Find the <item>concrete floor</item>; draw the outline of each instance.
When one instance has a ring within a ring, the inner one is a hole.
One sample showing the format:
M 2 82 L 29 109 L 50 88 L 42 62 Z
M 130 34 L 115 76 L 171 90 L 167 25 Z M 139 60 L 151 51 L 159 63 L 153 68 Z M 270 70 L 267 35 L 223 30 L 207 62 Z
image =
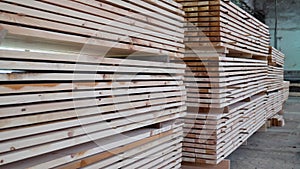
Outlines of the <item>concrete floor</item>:
M 284 114 L 286 125 L 283 127 L 273 127 L 268 129 L 267 132 L 258 132 L 248 139 L 248 145 L 242 146 L 227 158 L 231 160 L 231 169 L 300 169 L 300 97 L 290 97 L 285 105 L 285 114 Z

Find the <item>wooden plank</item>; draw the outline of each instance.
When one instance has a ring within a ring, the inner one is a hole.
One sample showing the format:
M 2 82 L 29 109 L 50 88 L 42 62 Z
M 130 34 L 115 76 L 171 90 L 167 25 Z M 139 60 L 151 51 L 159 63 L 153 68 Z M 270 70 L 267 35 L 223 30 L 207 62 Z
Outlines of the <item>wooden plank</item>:
M 151 68 L 129 67 L 118 66 L 114 67 L 110 66 L 90 65 L 75 64 L 57 63 L 53 63 L 37 62 L 11 61 L 1 60 L 0 62 L 0 66 L 2 69 L 15 70 L 32 70 L 51 71 L 66 71 L 83 72 L 90 72 L 88 73 L 95 72 L 93 73 L 102 72 L 114 72 L 135 73 L 139 72 L 148 73 L 158 73 L 163 74 L 167 73 L 172 74 L 183 74 L 184 70 L 177 69 L 170 70 L 155 68 Z
M 78 54 L 58 53 L 53 53 L 49 52 L 47 53 L 43 52 L 25 51 L 9 50 L 1 49 L 0 52 L 0 58 L 3 59 L 26 60 L 31 61 L 49 62 L 53 63 L 58 62 L 70 62 L 78 64 L 100 65 L 104 64 L 108 64 L 116 66 L 129 66 L 144 67 L 146 66 L 150 68 L 154 67 L 161 68 L 179 68 L 177 69 L 183 68 L 187 67 L 183 64 L 170 63 L 162 62 L 156 62 L 137 60 L 133 60 L 129 58 L 125 59 L 105 58 L 104 56 L 96 55 L 87 55 L 83 53 Z
M 14 81 L 22 82 L 23 81 L 88 81 L 88 82 L 108 80 L 110 81 L 117 80 L 131 81 L 140 80 L 179 80 L 183 78 L 182 76 L 175 76 L 171 77 L 167 75 L 144 75 L 116 74 L 100 74 L 94 73 L 96 74 L 72 73 L 25 73 L 27 74 L 19 73 L 9 73 L 7 74 L 0 74 L 0 80 L 1 82 Z
M 37 83 L 24 84 L 20 83 L 16 84 L 8 84 L 0 85 L 0 94 L 26 93 L 39 92 L 64 91 L 93 90 L 102 90 L 110 88 L 116 89 L 130 86 L 131 87 L 141 87 L 162 86 L 171 86 L 182 85 L 183 83 L 184 82 L 176 81 L 133 81 L 128 81 L 124 82 L 109 82 L 105 83 L 97 82 L 84 82 L 62 83 L 41 83 L 35 82 Z
M 150 87 L 144 88 L 126 89 L 98 90 L 97 89 L 81 91 L 77 90 L 65 92 L 51 93 L 43 93 L 16 95 L 1 96 L 0 101 L 0 105 L 19 104 L 38 102 L 51 101 L 55 101 L 71 99 L 89 98 L 94 97 L 94 98 L 102 96 L 103 97 L 112 95 L 116 96 L 123 95 L 135 94 L 144 93 L 150 93 L 148 92 L 154 93 L 158 92 L 179 91 L 184 91 L 184 87 L 175 86 L 172 86 L 168 87 Z

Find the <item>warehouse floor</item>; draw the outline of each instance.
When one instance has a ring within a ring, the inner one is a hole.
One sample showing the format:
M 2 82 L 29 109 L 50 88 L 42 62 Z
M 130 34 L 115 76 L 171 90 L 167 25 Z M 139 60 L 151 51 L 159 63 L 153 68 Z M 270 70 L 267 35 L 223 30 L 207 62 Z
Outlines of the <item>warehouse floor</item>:
M 243 145 L 238 149 L 230 156 L 227 158 L 231 160 L 231 168 L 234 169 L 300 169 L 300 97 L 290 97 L 286 103 L 284 108 L 286 112 L 284 114 L 286 125 L 283 127 L 273 127 L 268 129 L 267 132 L 258 132 L 255 134 L 248 140 L 247 145 Z

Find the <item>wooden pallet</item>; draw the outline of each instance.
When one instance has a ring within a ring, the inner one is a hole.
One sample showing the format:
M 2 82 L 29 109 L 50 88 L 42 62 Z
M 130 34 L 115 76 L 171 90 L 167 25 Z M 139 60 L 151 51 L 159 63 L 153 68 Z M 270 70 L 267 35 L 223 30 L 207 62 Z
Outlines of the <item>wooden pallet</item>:
M 271 118 L 271 125 L 274 126 L 279 127 L 283 127 L 285 125 L 285 121 L 282 115 L 277 114 L 275 115 Z
M 52 0 L 47 0 L 37 1 L 31 0 L 26 2 L 15 0 L 5 0 L 0 3 L 1 9 L 0 22 L 1 32 L 6 35 L 6 40 L 2 42 L 2 46 L 9 47 L 18 47 L 23 48 L 26 42 L 27 48 L 32 48 L 38 50 L 50 50 L 76 52 L 84 51 L 90 54 L 101 54 L 109 56 L 128 55 L 136 52 L 143 54 L 167 55 L 177 57 L 182 57 L 184 52 L 183 35 L 184 30 L 183 27 L 183 12 L 180 5 L 174 2 L 163 1 L 159 2 L 143 0 L 144 1 L 113 1 L 77 0 L 73 1 L 67 0 L 58 1 Z M 39 42 L 47 42 L 45 46 Z
M 183 163 L 182 168 L 183 169 L 230 169 L 230 160 L 224 160 L 217 165 L 202 164 L 188 163 Z
M 183 8 L 186 13 L 186 21 L 189 24 L 186 26 L 185 39 L 185 43 L 186 47 L 196 49 L 199 47 L 222 47 L 227 49 L 231 53 L 248 54 L 266 57 L 268 56 L 269 48 L 269 31 L 267 26 L 228 0 L 208 0 L 204 1 L 188 0 L 176 0 L 183 5 Z

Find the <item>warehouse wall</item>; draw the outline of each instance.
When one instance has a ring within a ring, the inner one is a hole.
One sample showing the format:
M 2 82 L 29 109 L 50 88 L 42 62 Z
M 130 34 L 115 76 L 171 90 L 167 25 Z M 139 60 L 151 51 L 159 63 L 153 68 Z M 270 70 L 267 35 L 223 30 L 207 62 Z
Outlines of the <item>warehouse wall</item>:
M 254 0 L 245 0 L 243 1 L 247 3 L 249 7 L 254 8 Z
M 300 0 L 278 0 L 278 49 L 282 51 L 286 54 L 285 67 L 285 71 L 300 71 L 300 9 Z M 254 7 L 256 10 L 260 10 L 265 13 L 266 17 L 266 24 L 270 26 L 271 34 L 271 44 L 274 45 L 274 36 L 275 14 L 274 10 L 275 4 L 275 0 L 255 0 Z

